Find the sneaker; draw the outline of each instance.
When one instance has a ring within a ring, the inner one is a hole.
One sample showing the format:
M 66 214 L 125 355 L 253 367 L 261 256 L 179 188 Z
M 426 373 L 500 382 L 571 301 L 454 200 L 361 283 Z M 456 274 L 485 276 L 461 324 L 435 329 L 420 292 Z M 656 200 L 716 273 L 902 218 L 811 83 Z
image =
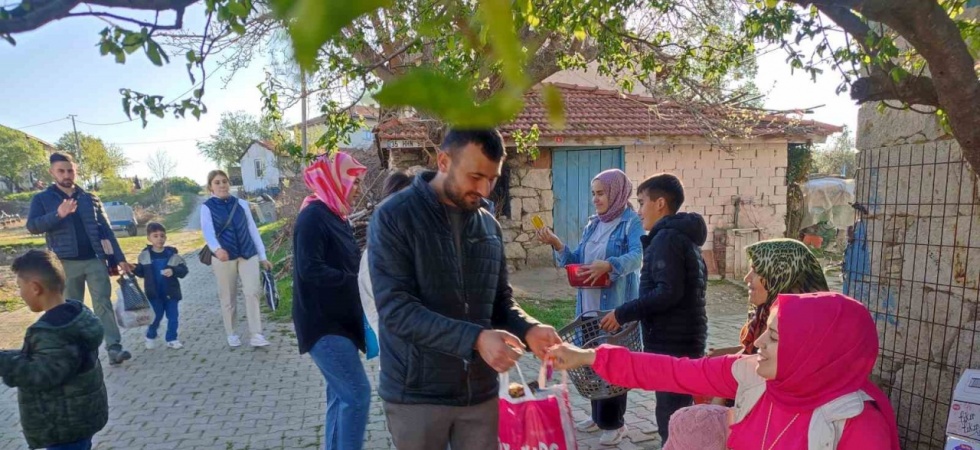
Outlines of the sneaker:
M 270 345 L 270 344 L 263 335 L 259 334 L 253 334 L 250 340 L 250 345 L 253 347 L 262 347 Z
M 157 345 L 156 340 L 157 339 L 145 338 L 145 348 L 149 350 L 155 349 Z
M 229 335 L 227 338 L 228 345 L 231 347 L 239 347 L 243 344 L 242 343 L 240 339 L 239 336 L 235 335 Z
M 601 435 L 599 441 L 600 444 L 606 446 L 611 446 L 619 444 L 622 441 L 626 434 L 627 428 L 625 424 L 624 426 L 618 429 L 614 430 L 604 430 Z
M 173 349 L 179 349 L 183 348 L 183 344 L 178 340 L 174 340 L 172 341 L 168 341 L 167 343 L 167 347 Z
M 132 358 L 131 353 L 125 350 L 119 348 L 117 349 L 112 349 L 108 351 L 109 361 L 110 365 L 114 366 L 122 364 L 123 362 Z
M 575 429 L 581 432 L 592 432 L 600 430 L 598 426 L 592 419 L 587 419 L 582 421 L 575 424 Z

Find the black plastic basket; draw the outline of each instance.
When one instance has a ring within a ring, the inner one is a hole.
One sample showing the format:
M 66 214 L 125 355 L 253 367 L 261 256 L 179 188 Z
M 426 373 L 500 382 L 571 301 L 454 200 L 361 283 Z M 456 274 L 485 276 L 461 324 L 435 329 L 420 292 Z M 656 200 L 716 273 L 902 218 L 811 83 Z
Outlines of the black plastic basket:
M 630 322 L 621 326 L 617 332 L 610 334 L 600 328 L 600 321 L 609 311 L 588 311 L 579 316 L 571 323 L 562 328 L 558 333 L 563 340 L 584 349 L 595 348 L 603 344 L 609 344 L 625 347 L 632 351 L 642 351 L 642 346 L 639 322 Z M 568 370 L 569 376 L 579 393 L 583 396 L 592 400 L 605 399 L 621 395 L 630 389 L 610 384 L 597 375 L 588 365 L 580 368 Z

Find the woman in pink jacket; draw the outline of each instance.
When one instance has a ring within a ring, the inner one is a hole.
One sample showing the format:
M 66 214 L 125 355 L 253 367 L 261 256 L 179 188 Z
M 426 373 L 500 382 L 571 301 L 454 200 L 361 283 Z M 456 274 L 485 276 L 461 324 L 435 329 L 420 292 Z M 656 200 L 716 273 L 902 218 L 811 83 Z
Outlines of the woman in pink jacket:
M 894 412 L 887 398 L 869 379 L 879 349 L 875 324 L 866 308 L 857 301 L 836 293 L 780 295 L 772 307 L 767 329 L 756 342 L 759 354 L 748 356 L 731 355 L 693 360 L 646 353 L 633 353 L 624 348 L 605 345 L 595 350 L 583 350 L 566 343 L 553 348 L 549 354 L 558 368 L 565 369 L 591 365 L 595 372 L 611 383 L 626 387 L 737 399 L 729 415 L 728 449 L 737 450 L 825 450 L 900 449 Z

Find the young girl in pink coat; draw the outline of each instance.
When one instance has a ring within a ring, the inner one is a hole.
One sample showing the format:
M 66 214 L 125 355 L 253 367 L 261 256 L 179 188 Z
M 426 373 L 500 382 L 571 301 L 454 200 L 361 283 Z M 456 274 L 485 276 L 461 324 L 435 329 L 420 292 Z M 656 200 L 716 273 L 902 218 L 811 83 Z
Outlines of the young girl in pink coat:
M 767 330 L 755 343 L 760 353 L 749 356 L 731 355 L 693 360 L 646 353 L 634 353 L 624 348 L 606 345 L 594 350 L 583 350 L 566 343 L 552 349 L 548 356 L 562 369 L 591 365 L 595 372 L 610 383 L 626 387 L 736 399 L 736 404 L 729 414 L 728 450 L 833 450 L 900 449 L 894 413 L 887 397 L 868 379 L 879 351 L 875 324 L 866 308 L 856 301 L 834 292 L 796 295 L 781 295 L 772 307 Z

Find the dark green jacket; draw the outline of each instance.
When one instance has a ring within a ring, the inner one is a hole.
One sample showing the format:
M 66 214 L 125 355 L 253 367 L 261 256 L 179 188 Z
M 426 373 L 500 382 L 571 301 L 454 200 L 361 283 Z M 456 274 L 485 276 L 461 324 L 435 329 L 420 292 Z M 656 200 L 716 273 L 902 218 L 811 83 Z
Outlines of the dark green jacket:
M 18 400 L 24 435 L 30 448 L 43 448 L 59 444 L 73 442 L 91 437 L 106 425 L 108 417 L 108 404 L 102 369 L 98 357 L 98 349 L 103 339 L 103 328 L 99 319 L 79 301 L 70 300 L 63 305 L 46 312 L 37 322 L 28 328 L 22 351 L 0 351 L 0 376 L 5 384 L 18 389 Z

